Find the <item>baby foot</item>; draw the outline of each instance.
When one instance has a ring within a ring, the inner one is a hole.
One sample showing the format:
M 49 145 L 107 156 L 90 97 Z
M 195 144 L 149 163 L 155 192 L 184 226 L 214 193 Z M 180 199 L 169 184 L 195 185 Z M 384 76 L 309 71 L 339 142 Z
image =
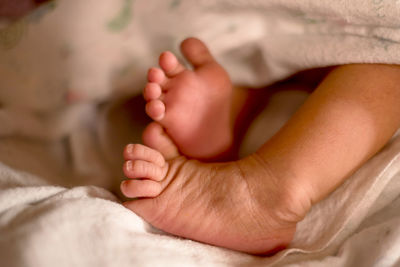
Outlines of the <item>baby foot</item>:
M 163 52 L 159 59 L 160 68 L 151 68 L 148 73 L 148 82 L 144 90 L 144 97 L 147 101 L 146 112 L 151 118 L 161 124 L 182 153 L 189 157 L 200 159 L 211 159 L 229 150 L 233 139 L 233 128 L 231 114 L 230 116 L 232 87 L 228 74 L 214 59 L 204 44 L 196 38 L 189 38 L 182 42 L 181 49 L 183 54 L 194 69 L 190 70 L 184 67 L 171 52 Z M 143 138 L 146 145 L 150 146 L 153 141 L 145 132 Z
M 157 150 L 138 144 L 127 146 L 124 152 L 126 161 L 123 168 L 128 180 L 122 182 L 121 190 L 126 197 L 138 199 L 125 202 L 124 206 L 131 210 L 155 227 L 172 234 L 206 243 L 255 254 L 267 254 L 286 247 L 292 239 L 296 228 L 296 223 L 304 217 L 305 211 L 298 209 L 298 199 L 289 194 L 284 182 L 276 179 L 257 156 L 252 156 L 236 162 L 222 163 L 203 163 L 193 160 L 189 160 L 178 153 L 176 148 L 159 124 L 151 123 L 149 133 L 156 140 L 153 144 Z

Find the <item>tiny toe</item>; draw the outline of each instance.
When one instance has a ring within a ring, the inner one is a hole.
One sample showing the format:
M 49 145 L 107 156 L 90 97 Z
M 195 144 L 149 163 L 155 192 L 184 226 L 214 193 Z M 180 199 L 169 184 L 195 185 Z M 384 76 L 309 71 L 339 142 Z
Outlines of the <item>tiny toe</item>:
M 167 166 L 163 167 L 161 167 L 152 163 L 146 161 L 140 160 L 129 160 L 124 163 L 123 169 L 124 173 L 127 178 L 146 178 L 157 181 L 160 181 L 164 179 L 167 170 Z
M 147 77 L 148 81 L 152 83 L 157 83 L 161 85 L 165 83 L 166 77 L 164 71 L 158 68 L 150 68 L 148 72 Z
M 145 87 L 143 93 L 144 99 L 147 101 L 149 101 L 157 99 L 161 96 L 162 92 L 161 86 L 159 84 L 155 83 L 148 83 Z
M 125 147 L 124 152 L 124 159 L 127 160 L 142 160 L 150 162 L 155 164 L 160 167 L 164 167 L 165 163 L 164 157 L 163 157 L 161 153 L 156 150 L 153 149 L 148 147 L 141 144 L 129 144 Z
M 196 68 L 208 63 L 213 62 L 215 61 L 209 50 L 205 44 L 203 42 L 196 38 L 186 38 L 181 44 L 181 50 L 186 59 Z
M 172 77 L 178 74 L 184 70 L 185 70 L 185 68 L 178 60 L 174 54 L 168 51 L 161 54 L 159 60 L 159 64 L 162 69 L 165 73 L 167 77 Z
M 162 185 L 159 183 L 155 181 L 149 180 L 143 179 L 145 180 L 126 180 L 122 182 L 120 187 L 121 191 L 125 196 L 130 198 L 147 197 L 157 197 L 162 191 Z
M 142 137 L 144 144 L 159 151 L 163 156 L 167 160 L 180 156 L 178 150 L 176 146 L 169 136 L 167 135 L 162 127 L 159 123 L 153 122 L 147 126 L 143 133 Z
M 165 114 L 165 107 L 164 103 L 160 100 L 156 99 L 157 100 L 152 100 L 146 104 L 146 107 L 145 107 L 147 115 L 153 119 L 153 120 L 158 121 L 162 120 Z

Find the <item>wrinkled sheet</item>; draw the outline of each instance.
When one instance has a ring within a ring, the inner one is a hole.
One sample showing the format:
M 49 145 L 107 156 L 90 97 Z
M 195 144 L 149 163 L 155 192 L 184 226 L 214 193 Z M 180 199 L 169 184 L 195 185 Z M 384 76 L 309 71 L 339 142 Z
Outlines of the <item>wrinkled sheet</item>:
M 190 34 L 204 38 L 236 83 L 253 86 L 271 83 L 303 69 L 356 62 L 399 63 L 399 1 L 195 1 L 95 1 L 61 0 L 53 4 L 45 5 L 22 20 L 0 30 L 0 202 L 0 257 L 2 266 L 274 266 L 392 266 L 400 264 L 400 157 L 400 138 L 396 137 L 327 198 L 316 205 L 299 225 L 291 247 L 271 257 L 256 257 L 171 236 L 152 228 L 120 204 L 117 185 L 121 179 L 121 152 L 125 143 L 140 141 L 140 133 L 146 123 L 139 99 L 122 101 L 126 96 L 137 94 L 143 86 L 146 69 L 156 62 L 159 52 L 168 49 L 175 51 L 180 40 Z M 266 120 L 279 117 L 281 110 L 267 110 L 257 121 L 252 131 L 262 131 Z M 279 100 L 290 104 L 293 98 Z

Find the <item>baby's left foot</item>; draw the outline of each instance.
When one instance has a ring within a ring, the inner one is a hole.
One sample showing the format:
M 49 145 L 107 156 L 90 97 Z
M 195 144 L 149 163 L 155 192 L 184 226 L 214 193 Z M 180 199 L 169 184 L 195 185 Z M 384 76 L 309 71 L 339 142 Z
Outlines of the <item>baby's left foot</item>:
M 215 60 L 203 42 L 194 38 L 189 38 L 182 42 L 181 49 L 186 58 L 193 65 L 193 70 L 185 68 L 172 53 L 168 52 L 161 54 L 159 61 L 160 68 L 150 68 L 148 75 L 149 82 L 144 89 L 144 96 L 147 102 L 146 111 L 151 118 L 161 124 L 182 153 L 186 156 L 202 160 L 221 159 L 229 154 L 233 141 L 233 125 L 231 116 L 232 86 L 228 74 Z M 143 140 L 145 144 L 151 147 L 154 140 L 148 135 L 146 130 L 143 135 Z
M 150 125 L 152 137 L 158 141 L 153 144 L 161 153 L 148 147 L 136 144 L 127 146 L 124 152 L 125 162 L 124 169 L 125 175 L 131 179 L 124 181 L 121 185 L 121 190 L 125 196 L 132 198 L 139 198 L 123 204 L 155 227 L 173 234 L 206 243 L 255 254 L 265 254 L 281 249 L 288 245 L 292 239 L 296 228 L 296 223 L 302 219 L 306 211 L 301 209 L 297 199 L 291 193 L 284 181 L 276 179 L 266 167 L 261 159 L 254 155 L 236 162 L 224 163 L 202 163 L 194 160 L 190 160 L 178 154 L 177 149 L 158 123 L 154 123 Z

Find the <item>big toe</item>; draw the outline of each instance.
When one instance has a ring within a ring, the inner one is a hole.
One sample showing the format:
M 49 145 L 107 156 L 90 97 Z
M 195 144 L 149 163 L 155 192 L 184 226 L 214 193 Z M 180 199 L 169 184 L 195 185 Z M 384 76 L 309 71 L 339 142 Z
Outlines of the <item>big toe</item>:
M 206 45 L 201 41 L 199 39 L 191 37 L 184 40 L 181 44 L 181 50 L 186 59 L 195 67 L 199 67 L 205 64 L 209 63 L 214 62 L 214 59 Z
M 148 125 L 144 131 L 142 137 L 144 144 L 158 151 L 163 155 L 165 159 L 170 160 L 180 155 L 176 146 L 169 136 L 167 135 L 162 127 L 159 123 L 153 122 Z

